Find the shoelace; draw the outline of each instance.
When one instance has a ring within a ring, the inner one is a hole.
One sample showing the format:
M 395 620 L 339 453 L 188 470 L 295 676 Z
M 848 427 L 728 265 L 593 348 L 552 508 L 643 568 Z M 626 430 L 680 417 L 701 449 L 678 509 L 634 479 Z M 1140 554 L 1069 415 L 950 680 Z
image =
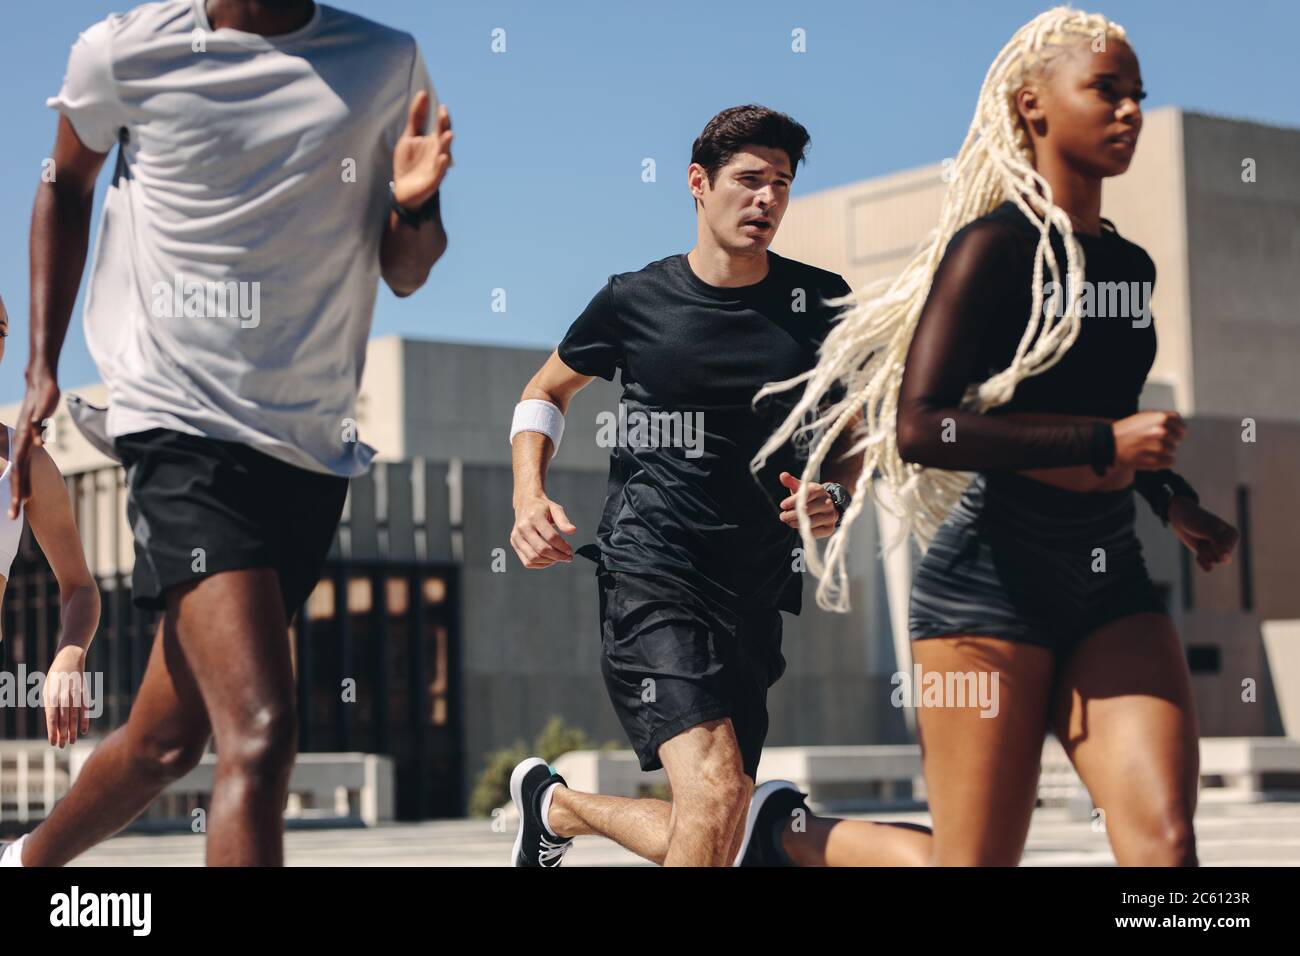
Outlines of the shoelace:
M 539 837 L 542 849 L 538 853 L 539 864 L 544 867 L 555 867 L 560 865 L 564 856 L 573 844 L 572 838 L 562 843 L 551 843 L 544 834 Z

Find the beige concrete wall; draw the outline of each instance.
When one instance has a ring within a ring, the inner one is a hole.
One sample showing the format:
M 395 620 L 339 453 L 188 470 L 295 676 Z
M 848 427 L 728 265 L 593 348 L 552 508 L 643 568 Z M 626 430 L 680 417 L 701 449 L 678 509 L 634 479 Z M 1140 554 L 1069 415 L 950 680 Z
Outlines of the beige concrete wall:
M 945 187 L 941 178 L 942 166 L 938 163 L 799 197 L 792 201 L 772 248 L 780 254 L 840 273 L 855 290 L 875 280 L 895 276 L 937 221 Z
M 358 432 L 361 439 L 376 448 L 378 461 L 400 461 L 407 457 L 405 445 L 405 423 L 401 414 L 406 372 L 404 362 L 403 339 L 398 336 L 388 336 L 370 340 L 367 345 L 366 364 L 358 397 L 357 418 Z
M 1152 304 L 1158 347 L 1149 379 L 1172 386 L 1175 409 L 1185 416 L 1195 412 L 1195 383 L 1193 366 L 1188 281 L 1189 273 L 1184 201 L 1183 112 L 1174 108 L 1163 108 L 1146 114 L 1137 152 L 1127 174 L 1107 180 L 1103 188 L 1103 216 L 1112 220 L 1120 234 L 1143 247 L 1155 262 L 1157 278 Z
M 72 422 L 67 410 L 66 398 L 67 394 L 75 394 L 91 404 L 103 407 L 107 405 L 107 388 L 101 382 L 85 385 L 63 388 L 59 403 L 46 431 L 46 448 L 65 476 L 104 467 L 113 463 L 84 440 Z M 0 421 L 11 426 L 15 425 L 20 407 L 19 402 L 0 406 Z

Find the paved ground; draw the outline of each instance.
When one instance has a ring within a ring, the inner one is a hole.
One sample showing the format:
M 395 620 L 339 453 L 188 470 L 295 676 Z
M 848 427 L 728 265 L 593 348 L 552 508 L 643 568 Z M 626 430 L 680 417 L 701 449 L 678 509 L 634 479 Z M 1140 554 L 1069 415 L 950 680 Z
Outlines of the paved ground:
M 291 830 L 287 837 L 287 864 L 306 866 L 500 866 L 508 861 L 515 831 L 494 832 L 492 823 L 484 819 L 394 825 L 371 829 Z M 1197 816 L 1198 850 L 1203 865 L 1300 866 L 1300 803 L 1206 805 Z M 1032 824 L 1024 866 L 1106 866 L 1114 864 L 1103 832 L 1094 832 L 1090 821 L 1073 819 L 1063 810 L 1037 810 Z M 76 864 L 88 866 L 192 866 L 202 864 L 203 844 L 201 835 L 121 835 L 83 856 Z M 564 865 L 595 866 L 637 865 L 644 862 L 605 840 L 589 837 L 577 840 Z M 870 819 L 929 823 L 926 813 L 871 814 Z

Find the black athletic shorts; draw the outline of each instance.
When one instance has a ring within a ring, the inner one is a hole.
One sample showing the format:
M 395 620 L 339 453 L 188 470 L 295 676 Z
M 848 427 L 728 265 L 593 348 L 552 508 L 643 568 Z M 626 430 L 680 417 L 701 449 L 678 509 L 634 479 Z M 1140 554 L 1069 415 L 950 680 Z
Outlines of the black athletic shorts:
M 613 705 L 645 772 L 663 767 L 657 752 L 663 743 L 696 725 L 729 717 L 732 721 L 746 774 L 754 779 L 768 729 L 767 690 L 784 673 L 781 612 L 775 608 L 730 609 L 671 579 L 609 570 L 598 566 L 603 676 Z
M 135 557 L 132 586 L 134 603 L 142 608 L 165 609 L 165 594 L 172 587 L 223 571 L 267 567 L 277 570 L 287 619 L 291 619 L 317 584 L 340 519 L 349 483 L 346 478 L 301 469 L 243 445 L 160 428 L 119 437 L 113 441 L 127 472 L 127 516 L 134 535 Z
M 1067 654 L 1083 637 L 1107 622 L 1136 613 L 1168 611 L 1149 576 L 1134 528 L 1135 508 L 1133 489 L 1083 493 L 1063 489 L 1011 472 L 987 472 L 976 476 L 940 527 L 916 570 L 910 601 L 909 629 L 912 640 L 955 635 L 982 635 L 1038 645 L 1060 655 Z

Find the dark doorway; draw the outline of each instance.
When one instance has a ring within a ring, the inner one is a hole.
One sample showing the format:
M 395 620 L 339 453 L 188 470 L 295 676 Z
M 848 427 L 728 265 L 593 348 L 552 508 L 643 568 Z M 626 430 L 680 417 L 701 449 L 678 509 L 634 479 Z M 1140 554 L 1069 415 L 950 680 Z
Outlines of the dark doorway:
M 299 693 L 301 751 L 359 751 L 389 755 L 394 760 L 397 819 L 407 820 L 462 816 L 463 739 L 459 693 L 459 622 L 458 575 L 455 565 L 331 562 L 298 618 L 294 641 Z

